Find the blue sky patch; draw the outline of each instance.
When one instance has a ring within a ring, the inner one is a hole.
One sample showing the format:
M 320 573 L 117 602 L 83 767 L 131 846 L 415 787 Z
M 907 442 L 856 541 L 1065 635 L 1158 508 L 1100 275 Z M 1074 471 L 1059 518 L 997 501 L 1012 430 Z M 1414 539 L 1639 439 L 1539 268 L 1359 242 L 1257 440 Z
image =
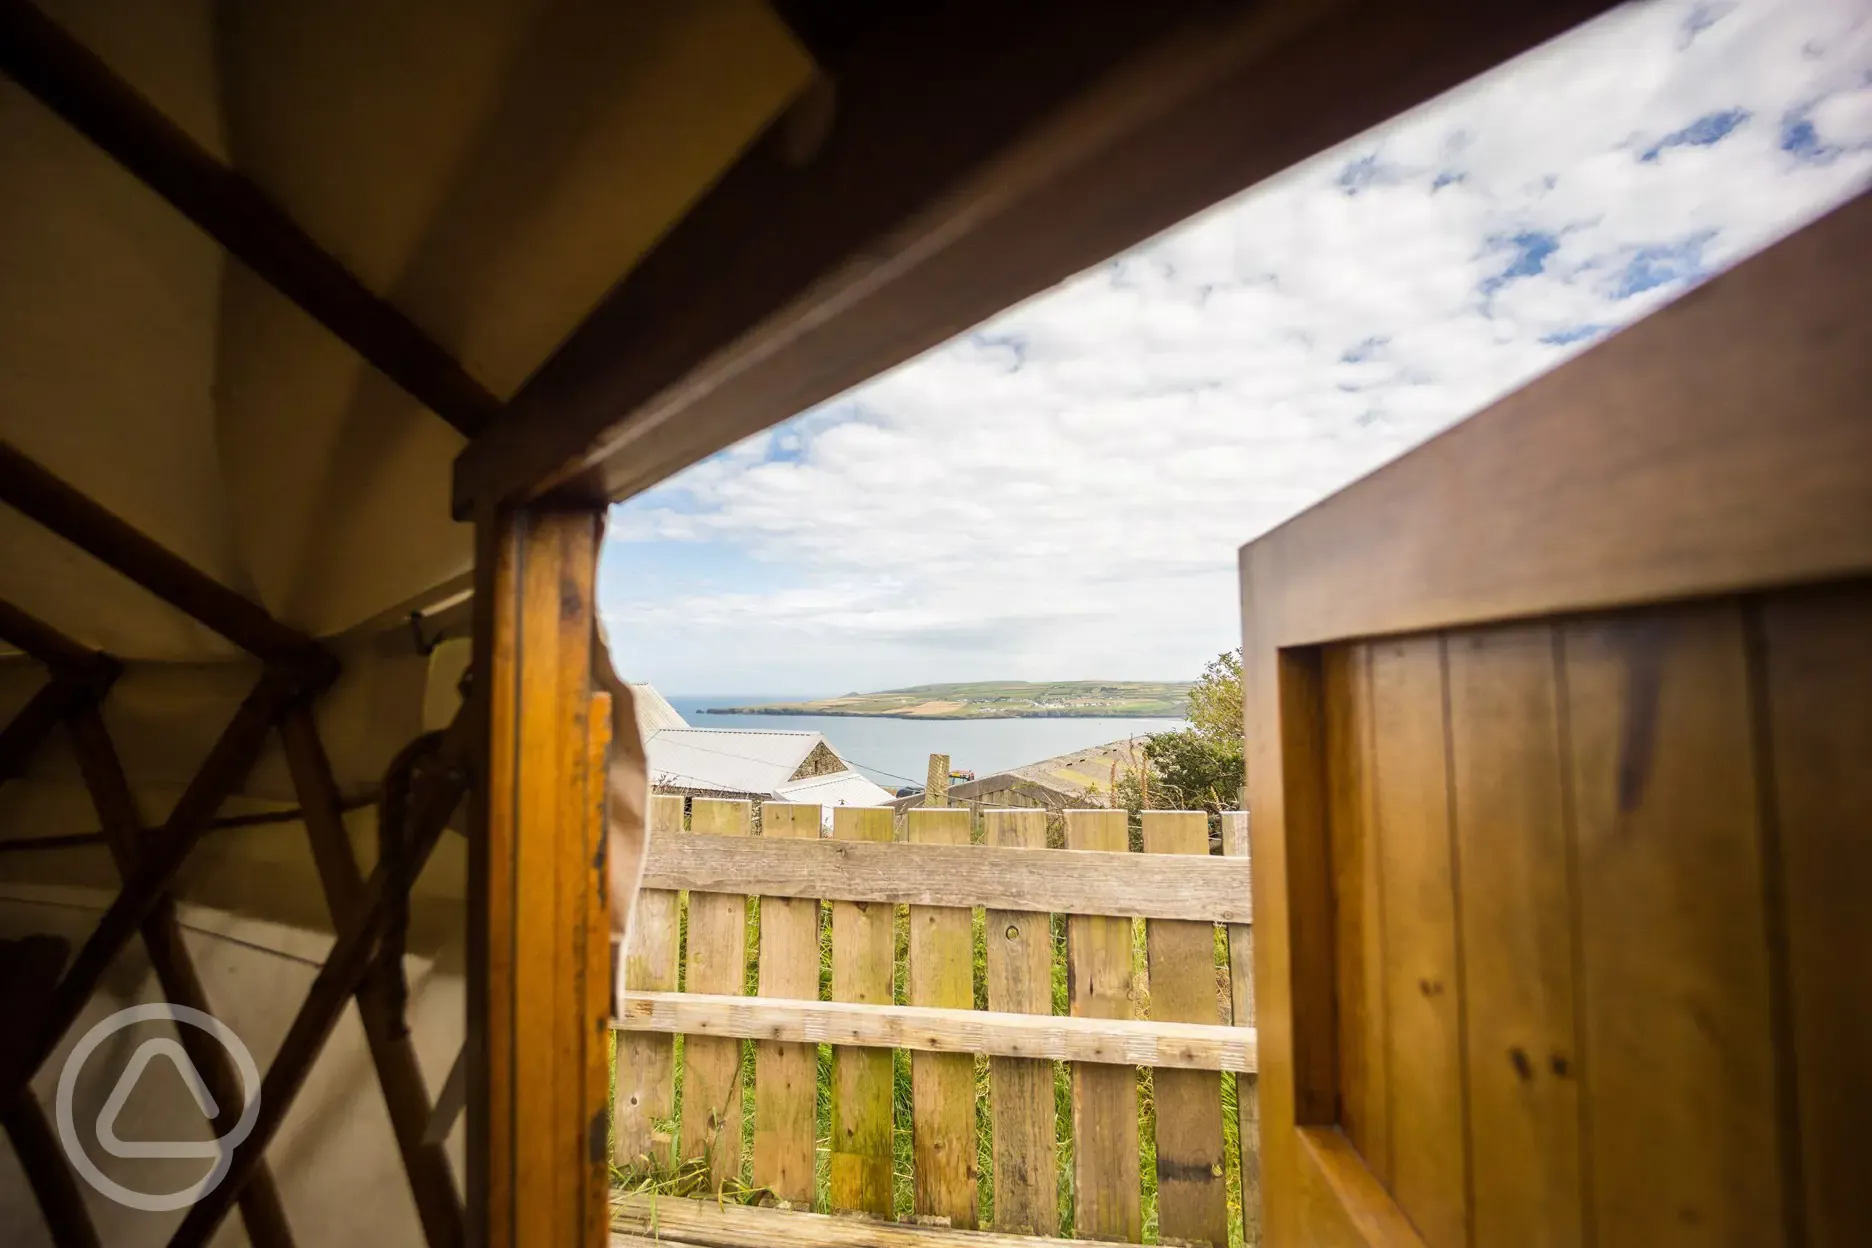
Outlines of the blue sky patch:
M 1351 364 L 1365 363 L 1377 358 L 1390 340 L 1388 336 L 1370 336 L 1347 348 L 1341 355 L 1341 362 Z
M 1404 180 L 1405 175 L 1402 169 L 1382 162 L 1378 154 L 1373 152 L 1350 161 L 1342 169 L 1335 183 L 1347 196 L 1355 196 L 1367 189 L 1378 186 L 1394 185 Z
M 1556 233 L 1537 230 L 1523 230 L 1509 236 L 1491 239 L 1492 250 L 1511 252 L 1511 258 L 1500 272 L 1484 280 L 1480 285 L 1484 294 L 1491 295 L 1515 280 L 1536 276 L 1545 271 L 1547 261 L 1560 249 L 1561 241 Z
M 1613 279 L 1610 298 L 1620 301 L 1663 286 L 1696 280 L 1708 273 L 1703 254 L 1718 232 L 1707 229 L 1672 243 L 1643 246 L 1633 251 Z
M 1667 149 L 1679 147 L 1709 147 L 1721 142 L 1750 119 L 1751 113 L 1746 109 L 1738 107 L 1703 115 L 1682 128 L 1666 135 L 1641 154 L 1640 159 L 1647 163 L 1655 163 Z
M 1568 346 L 1597 337 L 1607 332 L 1608 327 L 1600 324 L 1584 324 L 1568 327 L 1548 333 L 1540 338 L 1541 343 L 1552 346 Z

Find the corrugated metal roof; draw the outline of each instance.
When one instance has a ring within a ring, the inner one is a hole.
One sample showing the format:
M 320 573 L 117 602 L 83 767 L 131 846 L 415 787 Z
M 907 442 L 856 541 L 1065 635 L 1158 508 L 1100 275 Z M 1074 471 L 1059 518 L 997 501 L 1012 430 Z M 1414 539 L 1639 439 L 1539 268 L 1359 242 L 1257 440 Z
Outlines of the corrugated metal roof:
M 818 732 L 723 729 L 665 728 L 649 735 L 647 742 L 648 766 L 652 784 L 735 793 L 773 794 L 788 783 L 808 754 L 825 739 Z
M 647 741 L 653 733 L 666 729 L 689 727 L 680 713 L 649 683 L 632 683 L 627 686 L 632 692 L 636 719 L 640 734 Z
M 779 796 L 787 801 L 822 805 L 828 808 L 838 806 L 873 807 L 889 805 L 894 795 L 857 772 L 846 770 L 789 782 L 778 790 Z
M 1094 786 L 1109 794 L 1114 774 L 1142 765 L 1145 737 L 1139 736 L 1085 748 L 1038 762 L 1010 769 L 1010 774 L 1078 799 Z

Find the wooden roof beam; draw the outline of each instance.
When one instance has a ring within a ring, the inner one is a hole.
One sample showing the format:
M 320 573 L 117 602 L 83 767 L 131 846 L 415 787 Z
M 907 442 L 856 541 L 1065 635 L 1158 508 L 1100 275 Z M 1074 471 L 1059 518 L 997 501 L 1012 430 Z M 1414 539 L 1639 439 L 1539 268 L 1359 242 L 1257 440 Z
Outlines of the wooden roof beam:
M 384 375 L 462 433 L 472 437 L 501 408 L 498 400 L 390 302 L 377 296 L 243 175 L 223 164 L 109 68 L 105 62 L 27 0 L 0 0 L 0 70 L 104 151 Z
M 294 675 L 269 669 L 253 687 L 170 812 L 168 819 L 139 855 L 136 870 L 126 880 L 61 979 L 37 1025 L 32 1044 L 24 1047 L 17 1065 L 0 1067 L 0 1109 L 13 1102 L 77 1019 L 113 961 L 159 905 L 220 807 L 248 776 L 276 722 L 301 695 L 301 681 Z
M 29 657 L 59 672 L 74 672 L 90 670 L 101 661 L 108 661 L 108 656 L 84 646 L 9 602 L 0 599 L 0 641 L 12 646 Z
M 22 773 L 29 757 L 48 736 L 77 712 L 100 702 L 121 673 L 121 665 L 109 655 L 86 648 L 13 604 L 0 599 L 0 640 L 48 667 L 52 676 L 0 731 L 0 785 Z
M 238 646 L 259 657 L 302 673 L 310 684 L 328 681 L 336 674 L 336 661 L 313 641 L 270 616 L 262 607 L 194 567 L 37 463 L 4 439 L 0 439 L 0 503 L 5 503 L 81 549 Z M 15 640 L 3 630 L 23 627 L 20 612 L 0 616 L 0 635 L 31 652 L 25 640 Z M 55 653 L 59 650 L 43 627 L 26 629 L 20 636 Z
M 791 167 L 767 144 L 755 144 L 590 315 L 456 461 L 455 512 L 554 493 L 590 500 L 623 498 L 740 439 L 821 402 L 1215 202 L 1435 95 L 1610 7 L 1606 0 L 1551 0 L 1513 5 L 1437 0 L 1408 5 L 1349 0 L 1266 0 L 1259 4 L 1201 2 L 998 5 L 968 2 L 906 6 L 839 43 L 836 117 L 823 148 L 805 167 Z
M 97 692 L 77 679 L 55 676 L 38 690 L 4 727 L 0 727 L 0 785 L 22 774 L 32 754 L 77 708 L 94 700 Z

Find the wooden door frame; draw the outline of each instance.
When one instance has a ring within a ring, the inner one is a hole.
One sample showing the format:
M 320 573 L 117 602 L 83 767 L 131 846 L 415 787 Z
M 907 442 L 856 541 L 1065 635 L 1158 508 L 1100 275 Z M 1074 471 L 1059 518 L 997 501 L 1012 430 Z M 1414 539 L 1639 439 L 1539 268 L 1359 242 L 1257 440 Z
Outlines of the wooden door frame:
M 1864 411 L 1872 375 L 1872 195 L 1864 195 L 1241 549 L 1245 714 L 1252 847 L 1265 1208 L 1270 1244 L 1295 1244 L 1296 1226 L 1328 1227 L 1341 1243 L 1394 1247 L 1422 1242 L 1337 1126 L 1339 1120 L 1332 914 L 1319 647 L 1336 642 L 1872 575 L 1872 422 Z
M 505 509 L 478 520 L 472 703 L 480 778 L 471 807 L 469 878 L 467 1194 L 471 1243 L 493 1248 L 550 1243 L 602 1248 L 609 1236 L 609 1044 L 613 969 L 605 885 L 605 763 L 610 727 L 608 695 L 594 692 L 595 582 L 602 513 L 594 509 Z

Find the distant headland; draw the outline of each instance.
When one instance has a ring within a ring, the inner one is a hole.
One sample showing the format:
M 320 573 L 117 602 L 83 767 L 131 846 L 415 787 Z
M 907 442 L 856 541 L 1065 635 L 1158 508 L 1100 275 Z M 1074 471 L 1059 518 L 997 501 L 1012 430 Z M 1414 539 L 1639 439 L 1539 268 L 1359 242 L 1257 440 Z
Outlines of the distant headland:
M 1089 681 L 1049 682 L 1000 681 L 925 685 L 870 693 L 856 693 L 805 701 L 708 708 L 702 714 L 810 715 L 931 719 L 1031 718 L 1181 718 L 1186 712 L 1191 682 Z

